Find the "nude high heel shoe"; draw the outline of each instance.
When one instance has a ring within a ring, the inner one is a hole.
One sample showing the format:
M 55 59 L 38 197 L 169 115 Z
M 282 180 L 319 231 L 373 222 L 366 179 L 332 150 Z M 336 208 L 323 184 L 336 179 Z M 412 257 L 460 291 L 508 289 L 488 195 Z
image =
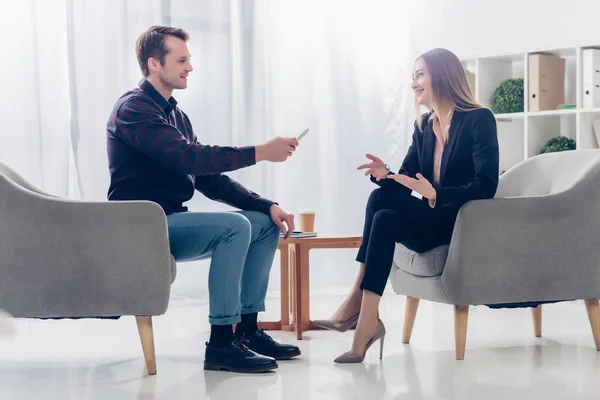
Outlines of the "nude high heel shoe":
M 379 359 L 382 359 L 383 351 L 384 340 L 386 332 L 385 326 L 381 320 L 378 320 L 378 325 L 375 333 L 373 337 L 368 341 L 366 345 L 365 350 L 362 356 L 356 354 L 350 351 L 343 354 L 335 359 L 334 362 L 339 363 L 359 363 L 363 361 L 368 350 L 375 341 L 380 340 L 380 354 Z
M 340 332 L 345 332 L 350 329 L 356 326 L 359 316 L 359 312 L 353 316 L 348 319 L 349 320 L 339 322 L 330 320 L 317 320 L 311 321 L 316 325 L 321 327 L 325 329 L 332 330 Z

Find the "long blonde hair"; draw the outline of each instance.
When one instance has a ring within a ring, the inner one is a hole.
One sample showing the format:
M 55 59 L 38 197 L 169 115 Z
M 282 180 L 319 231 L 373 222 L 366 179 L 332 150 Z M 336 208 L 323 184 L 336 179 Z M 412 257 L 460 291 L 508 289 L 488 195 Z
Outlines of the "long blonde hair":
M 448 50 L 441 48 L 436 48 L 425 53 L 418 57 L 424 61 L 429 71 L 431 78 L 431 109 L 435 110 L 439 104 L 446 103 L 450 103 L 454 105 L 454 109 L 458 111 L 470 111 L 484 107 L 476 101 L 476 100 L 463 66 L 455 54 Z M 418 128 L 422 131 L 422 116 L 419 110 L 419 105 L 415 98 L 415 107 L 416 111 Z

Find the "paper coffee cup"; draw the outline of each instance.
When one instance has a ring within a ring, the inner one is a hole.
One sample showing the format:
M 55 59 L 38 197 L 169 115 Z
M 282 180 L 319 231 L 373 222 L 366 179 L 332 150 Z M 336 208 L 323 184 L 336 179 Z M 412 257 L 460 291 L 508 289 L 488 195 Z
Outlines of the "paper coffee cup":
M 303 209 L 298 212 L 298 227 L 300 231 L 305 232 L 315 232 L 314 228 L 315 218 L 315 210 Z

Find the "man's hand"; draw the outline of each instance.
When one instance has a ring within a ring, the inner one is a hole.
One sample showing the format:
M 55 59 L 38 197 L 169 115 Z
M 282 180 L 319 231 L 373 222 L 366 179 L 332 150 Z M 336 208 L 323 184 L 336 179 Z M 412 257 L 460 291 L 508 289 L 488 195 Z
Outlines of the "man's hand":
M 289 238 L 294 230 L 294 215 L 284 210 L 275 204 L 271 206 L 269 210 L 271 218 L 274 222 L 280 229 L 285 235 L 285 239 Z
M 366 154 L 367 158 L 373 162 L 369 162 L 371 163 L 361 165 L 357 168 L 358 170 L 367 169 L 364 175 L 373 175 L 376 179 L 378 181 L 387 177 L 389 172 L 382 160 L 375 156 L 371 154 Z
M 296 138 L 289 138 L 277 137 L 263 144 L 255 146 L 255 158 L 256 162 L 262 161 L 281 162 L 286 161 L 288 157 L 292 155 L 299 143 Z

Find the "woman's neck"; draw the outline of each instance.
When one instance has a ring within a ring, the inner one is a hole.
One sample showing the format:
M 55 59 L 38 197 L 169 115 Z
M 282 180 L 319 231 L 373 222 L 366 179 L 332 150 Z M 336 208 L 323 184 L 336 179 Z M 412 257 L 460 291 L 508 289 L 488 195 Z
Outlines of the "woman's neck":
M 453 104 L 448 103 L 444 103 L 442 104 L 438 104 L 437 108 L 434 110 L 437 116 L 444 125 L 448 124 L 451 121 L 447 121 L 448 118 L 451 111 L 455 108 Z

